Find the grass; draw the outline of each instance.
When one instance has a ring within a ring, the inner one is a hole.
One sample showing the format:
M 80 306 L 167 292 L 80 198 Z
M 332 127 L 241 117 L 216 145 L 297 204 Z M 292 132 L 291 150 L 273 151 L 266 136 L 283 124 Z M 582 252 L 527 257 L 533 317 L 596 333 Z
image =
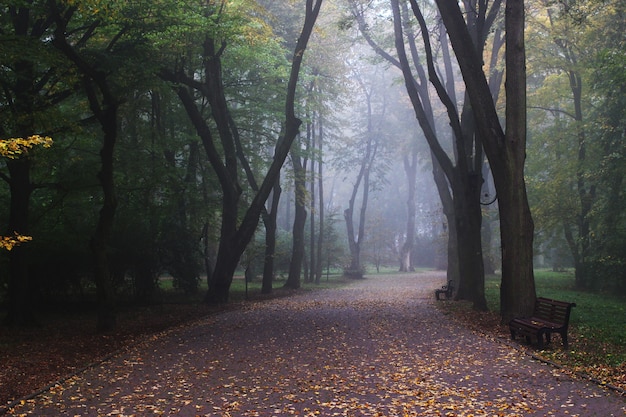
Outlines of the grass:
M 231 301 L 243 301 L 247 298 L 251 299 L 262 298 L 266 298 L 261 294 L 262 282 L 260 275 L 251 282 L 246 283 L 242 273 L 235 275 L 232 282 L 229 293 L 229 297 Z M 169 302 L 178 294 L 178 298 L 184 299 L 188 302 L 200 302 L 203 298 L 207 290 L 207 281 L 204 277 L 200 280 L 197 294 L 185 295 L 174 288 L 172 279 L 166 277 L 159 280 L 159 289 L 164 293 Z M 331 271 L 328 276 L 324 273 L 320 283 L 318 284 L 301 280 L 301 286 L 300 291 L 306 291 L 317 289 L 334 288 L 345 285 L 351 281 L 343 277 L 340 271 Z M 265 297 L 282 296 L 281 292 L 288 291 L 282 288 L 286 281 L 286 277 L 280 276 L 274 279 L 272 294 Z
M 547 270 L 535 270 L 536 291 L 538 296 L 577 303 L 572 311 L 570 321 L 570 344 L 567 352 L 560 348 L 558 334 L 554 339 L 557 343 L 553 343 L 551 348 L 539 353 L 542 357 L 561 364 L 576 371 L 591 375 L 601 381 L 609 381 L 617 386 L 626 386 L 626 299 L 609 294 L 592 293 L 576 290 L 574 286 L 574 275 L 572 271 L 562 272 L 555 272 Z M 499 312 L 499 296 L 500 276 L 489 276 L 486 280 L 486 297 L 490 310 Z

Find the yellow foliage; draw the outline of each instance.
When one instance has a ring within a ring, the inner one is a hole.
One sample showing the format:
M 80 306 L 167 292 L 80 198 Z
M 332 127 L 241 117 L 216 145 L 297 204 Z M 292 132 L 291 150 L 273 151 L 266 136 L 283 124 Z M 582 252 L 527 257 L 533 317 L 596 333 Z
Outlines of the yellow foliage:
M 29 152 L 27 151 L 35 146 L 41 145 L 45 148 L 48 148 L 52 146 L 53 141 L 49 136 L 33 135 L 26 138 L 11 138 L 3 140 L 0 140 L 0 156 L 12 159 L 16 159 Z M 10 252 L 14 247 L 26 242 L 31 241 L 33 237 L 21 235 L 15 231 L 13 236 L 0 236 L 0 249 L 4 249 Z
M 0 236 L 0 249 L 5 249 L 10 252 L 14 247 L 19 245 L 22 243 L 33 240 L 31 236 L 24 236 L 14 232 L 14 236 Z
M 0 156 L 12 159 L 15 159 L 27 153 L 29 149 L 33 148 L 34 146 L 41 145 L 45 148 L 48 148 L 52 146 L 53 140 L 47 136 L 33 135 L 26 138 L 12 138 L 0 140 Z

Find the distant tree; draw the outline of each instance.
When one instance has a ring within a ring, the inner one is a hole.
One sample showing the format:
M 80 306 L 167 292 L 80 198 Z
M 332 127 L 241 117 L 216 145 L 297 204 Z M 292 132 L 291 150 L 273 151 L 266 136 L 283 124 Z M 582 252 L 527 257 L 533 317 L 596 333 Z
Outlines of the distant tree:
M 593 213 L 592 220 L 595 227 L 592 242 L 593 253 L 591 265 L 587 272 L 583 286 L 597 290 L 608 290 L 626 294 L 626 210 L 626 150 L 624 146 L 624 132 L 626 132 L 626 56 L 623 45 L 609 46 L 598 54 L 594 67 L 594 91 L 602 93 L 603 97 L 602 105 L 596 107 L 594 129 L 603 152 L 600 161 L 600 168 L 598 178 L 599 199 L 596 203 L 598 210 Z M 617 13 L 610 16 L 609 21 L 613 21 L 616 28 L 623 24 Z
M 414 266 L 412 254 L 415 238 L 416 216 L 416 187 L 418 164 L 418 152 L 416 143 L 410 144 L 410 152 L 403 154 L 402 159 L 408 187 L 407 198 L 407 221 L 405 241 L 402 245 L 399 256 L 400 258 L 400 272 L 407 272 L 414 271 Z
M 324 188 L 323 184 L 324 182 L 324 167 L 323 169 L 324 163 L 324 142 L 325 138 L 324 131 L 324 118 L 322 116 L 318 122 L 319 127 L 318 146 L 317 154 L 318 156 L 318 172 L 317 170 L 319 200 L 318 205 L 319 226 L 319 230 L 317 242 L 317 262 L 314 268 L 315 278 L 315 283 L 320 284 L 323 271 L 322 253 L 323 251 L 325 237 L 324 233 L 325 227 Z M 312 240 L 312 245 L 314 244 Z
M 533 213 L 538 225 L 538 235 L 544 242 L 542 248 L 556 254 L 559 248 L 554 246 L 555 242 L 566 240 L 576 272 L 576 285 L 585 289 L 617 288 L 624 275 L 622 249 L 623 235 L 620 231 L 621 213 L 618 209 L 622 187 L 622 149 L 618 137 L 622 132 L 619 94 L 623 87 L 623 71 L 619 69 L 623 62 L 623 40 L 619 34 L 623 29 L 624 5 L 617 0 L 603 3 L 581 0 L 558 3 L 540 1 L 531 3 L 529 34 L 529 63 L 532 92 L 530 106 L 534 122 L 530 130 L 531 137 L 528 176 L 530 180 Z
M 348 277 L 362 278 L 364 271 L 364 266 L 361 258 L 364 244 L 366 240 L 366 216 L 370 192 L 377 173 L 376 165 L 382 145 L 382 124 L 387 104 L 385 95 L 376 86 L 376 81 L 367 74 L 362 74 L 355 68 L 353 79 L 360 92 L 364 106 L 363 112 L 364 116 L 363 124 L 364 128 L 357 130 L 358 134 L 356 148 L 359 152 L 355 164 L 358 170 L 356 176 L 353 180 L 352 189 L 347 208 L 344 211 L 344 216 L 351 259 L 344 272 Z M 358 207 L 358 215 L 355 219 L 355 212 Z
M 380 207 L 376 207 L 371 214 L 366 226 L 368 239 L 365 249 L 367 260 L 373 264 L 379 273 L 382 266 L 389 265 L 396 262 L 394 251 L 390 250 L 394 247 L 395 234 L 393 229 L 390 225 L 388 217 Z
M 575 138 L 572 148 L 576 153 L 577 160 L 569 182 L 578 192 L 578 201 L 575 209 L 576 221 L 570 224 L 568 215 L 561 216 L 563 229 L 574 260 L 577 285 L 583 287 L 584 276 L 588 268 L 588 264 L 591 254 L 591 233 L 590 214 L 596 195 L 596 186 L 587 174 L 588 142 L 585 124 L 584 69 L 584 47 L 579 37 L 584 31 L 584 25 L 575 23 L 576 17 L 567 12 L 573 5 L 552 5 L 542 0 L 541 9 L 541 16 L 534 14 L 535 29 L 533 37 L 536 41 L 539 36 L 548 37 L 547 43 L 544 39 L 539 48 L 533 48 L 533 63 L 541 66 L 557 77 L 561 75 L 566 78 L 570 91 L 567 108 L 553 109 L 557 114 L 555 120 L 560 126 L 560 130 L 569 128 L 571 137 Z M 562 120 L 563 116 L 570 120 Z
M 327 279 L 332 268 L 339 268 L 343 266 L 345 251 L 345 247 L 340 240 L 340 236 L 337 229 L 340 222 L 339 215 L 339 209 L 331 208 L 327 210 L 328 214 L 324 223 L 323 235 L 324 235 L 321 255 L 323 265 L 326 270 Z

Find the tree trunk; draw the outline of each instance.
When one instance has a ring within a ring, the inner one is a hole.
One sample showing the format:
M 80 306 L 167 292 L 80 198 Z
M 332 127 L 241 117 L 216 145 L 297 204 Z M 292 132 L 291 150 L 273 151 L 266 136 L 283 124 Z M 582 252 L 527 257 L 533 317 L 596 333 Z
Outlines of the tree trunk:
M 301 275 L 303 259 L 305 255 L 305 227 L 307 214 L 305 205 L 306 195 L 306 172 L 297 153 L 292 151 L 292 161 L 294 173 L 295 199 L 295 214 L 292 232 L 292 254 L 289 269 L 288 279 L 284 285 L 286 288 L 297 289 L 301 287 Z
M 412 254 L 415 238 L 416 199 L 417 159 L 417 148 L 415 144 L 411 144 L 411 155 L 404 155 L 403 160 L 404 169 L 406 177 L 408 189 L 407 196 L 407 211 L 406 238 L 400 252 L 400 272 L 407 272 L 414 271 L 414 266 L 412 262 Z
M 312 282 L 315 280 L 316 256 L 316 247 L 315 243 L 316 241 L 315 216 L 316 212 L 315 208 L 316 202 L 315 189 L 316 185 L 315 178 L 315 158 L 312 157 L 310 167 L 310 210 L 311 214 L 309 220 L 309 267 L 308 282 Z M 317 146 L 316 139 L 315 124 L 312 122 L 312 135 L 311 150 L 315 150 Z
M 315 267 L 315 283 L 320 285 L 323 269 L 322 254 L 324 239 L 324 220 L 325 212 L 324 213 L 323 177 L 323 120 L 320 115 L 319 126 L 318 153 L 319 158 L 318 165 L 318 186 L 319 200 L 318 204 L 319 230 L 317 245 L 317 263 Z
M 31 299 L 31 289 L 29 283 L 27 252 L 25 247 L 18 245 L 9 252 L 9 276 L 8 299 L 8 313 L 4 323 L 13 327 L 33 326 L 38 324 L 33 311 L 33 303 Z M 9 221 L 7 235 L 17 234 L 27 236 L 29 232 L 28 221 L 29 205 L 32 188 L 30 180 L 30 161 L 27 156 L 14 160 L 7 160 L 10 176 L 10 198 Z
M 515 316 L 532 314 L 536 295 L 535 290 L 532 258 L 533 224 L 528 204 L 523 174 L 524 168 L 526 137 L 526 94 L 524 38 L 524 8 L 523 1 L 506 2 L 506 95 L 507 99 L 506 118 L 506 136 L 502 129 L 485 74 L 482 70 L 482 57 L 477 54 L 457 2 L 453 0 L 436 0 L 462 72 L 475 115 L 478 132 L 482 139 L 492 169 L 498 197 L 501 227 L 502 261 L 501 315 L 504 322 Z
M 281 192 L 280 179 L 279 175 L 273 188 L 270 212 L 264 215 L 264 221 L 266 233 L 265 241 L 266 245 L 265 249 L 263 274 L 262 283 L 262 288 L 261 292 L 264 294 L 268 294 L 272 292 L 272 288 L 274 276 L 274 264 L 276 244 L 277 219 L 277 215 Z
M 459 263 L 463 268 L 463 278 L 459 282 L 459 286 L 456 295 L 456 299 L 472 300 L 474 309 L 480 311 L 487 310 L 484 288 L 484 271 L 481 238 L 481 210 L 479 198 L 480 188 L 478 184 L 479 176 L 467 178 L 459 178 L 460 183 L 452 186 L 456 189 L 454 193 L 455 197 L 455 211 L 457 246 Z
M 101 112 L 99 118 L 103 131 L 103 143 L 100 152 L 101 167 L 98 177 L 103 193 L 103 204 L 100 210 L 98 221 L 95 232 L 91 240 L 90 246 L 94 257 L 95 278 L 98 303 L 98 312 L 97 327 L 98 331 L 105 331 L 112 330 L 116 324 L 116 317 L 108 253 L 117 203 L 113 173 L 115 143 L 117 138 L 117 106 L 111 97 L 97 112 Z M 92 108 L 99 107 L 98 103 L 93 102 Z
M 224 190 L 222 201 L 222 222 L 220 232 L 220 242 L 218 250 L 215 268 L 209 282 L 208 290 L 205 296 L 205 302 L 212 304 L 220 304 L 228 302 L 229 298 L 229 290 L 232 283 L 233 276 L 245 247 L 240 249 L 234 246 L 235 239 L 237 231 L 237 215 L 240 193 Z
M 344 219 L 346 224 L 346 228 L 349 246 L 350 256 L 350 264 L 348 268 L 348 274 L 356 273 L 360 268 L 360 250 L 356 236 L 354 228 L 353 215 L 353 203 L 352 206 L 344 210 Z
M 27 253 L 25 248 L 18 245 L 9 252 L 9 265 L 8 314 L 5 320 L 6 324 L 12 326 L 31 326 L 37 324 L 33 311 L 33 305 L 30 294 Z M 33 188 L 30 177 L 31 160 L 25 155 L 20 158 L 6 161 L 10 176 L 9 184 L 10 192 L 8 235 L 17 234 L 27 236 L 29 232 L 29 213 L 30 199 Z M 31 62 L 21 61 L 14 66 L 17 78 L 14 90 L 14 100 L 12 104 L 13 116 L 17 124 L 17 132 L 19 136 L 25 138 L 33 134 L 35 122 L 33 118 L 35 94 L 34 66 Z M 26 19 L 22 28 L 16 28 L 16 35 L 25 37 L 28 23 L 27 15 L 19 17 Z
M 90 108 L 100 125 L 103 132 L 103 139 L 100 154 L 101 165 L 98 177 L 103 193 L 103 204 L 100 210 L 95 232 L 91 239 L 90 244 L 94 260 L 94 278 L 96 286 L 98 309 L 97 327 L 98 331 L 105 331 L 112 330 L 116 324 L 116 317 L 108 253 L 117 203 L 114 179 L 114 153 L 117 137 L 119 100 L 112 92 L 107 73 L 103 72 L 97 66 L 93 66 L 82 57 L 67 40 L 67 20 L 72 16 L 62 15 L 59 10 L 54 10 L 57 27 L 55 31 L 54 44 L 78 69 L 84 78 L 84 85 Z
M 358 173 L 353 186 L 348 208 L 344 212 L 344 218 L 346 222 L 348 240 L 351 257 L 350 265 L 345 273 L 349 276 L 356 278 L 362 278 L 363 274 L 363 269 L 360 259 L 362 244 L 365 240 L 365 230 L 366 212 L 369 198 L 370 178 L 371 169 L 376 157 L 378 146 L 378 138 L 373 126 L 372 99 L 372 94 L 364 84 L 361 79 L 357 77 L 357 81 L 360 85 L 365 97 L 365 101 L 367 106 L 367 119 L 366 142 L 363 156 L 362 156 Z M 354 213 L 357 195 L 362 182 L 362 194 L 358 230 L 354 230 Z
M 346 271 L 348 276 L 356 278 L 362 278 L 363 274 L 363 270 L 360 257 L 362 244 L 365 239 L 365 220 L 369 194 L 369 183 L 370 168 L 375 158 L 377 146 L 372 144 L 373 140 L 370 135 L 366 151 L 366 154 L 362 160 L 361 168 L 354 186 L 348 208 L 344 212 L 344 218 L 346 223 L 347 233 L 351 258 L 350 265 Z M 353 218 L 357 193 L 361 182 L 363 183 L 362 198 L 360 210 L 358 231 L 355 231 Z
M 449 189 L 448 182 L 437 160 L 431 152 L 431 159 L 433 166 L 433 176 L 442 205 L 442 210 L 447 222 L 448 228 L 446 248 L 447 259 L 446 282 L 453 281 L 455 289 L 459 289 L 460 278 L 460 274 L 458 245 L 456 219 L 454 204 L 452 196 Z

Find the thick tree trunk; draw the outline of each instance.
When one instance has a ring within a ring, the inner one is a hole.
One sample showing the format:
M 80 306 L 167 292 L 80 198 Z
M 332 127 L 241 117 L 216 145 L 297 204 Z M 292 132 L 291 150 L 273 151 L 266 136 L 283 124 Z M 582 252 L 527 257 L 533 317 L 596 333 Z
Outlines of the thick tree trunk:
M 494 173 L 498 193 L 501 223 L 501 238 L 503 255 L 501 297 L 501 315 L 505 322 L 516 316 L 526 316 L 533 311 L 536 297 L 533 266 L 533 249 L 534 227 L 528 202 L 524 174 L 527 123 L 526 114 L 526 67 L 524 33 L 525 19 L 524 0 L 506 2 L 505 12 L 506 46 L 506 118 L 505 155 L 506 167 Z M 489 147 L 491 152 L 494 142 L 490 140 Z M 504 198 L 499 196 L 504 188 Z
M 117 138 L 117 106 L 113 103 L 107 103 L 99 118 L 104 133 L 103 140 L 103 145 L 100 152 L 101 167 L 98 176 L 102 189 L 104 198 L 95 232 L 91 241 L 91 247 L 94 258 L 95 276 L 98 304 L 98 313 L 97 330 L 106 331 L 113 329 L 116 324 L 116 318 L 108 254 L 117 202 L 113 173 L 115 143 Z
M 29 285 L 27 251 L 26 247 L 18 245 L 9 252 L 9 276 L 8 299 L 8 313 L 4 324 L 17 327 L 30 326 L 38 324 L 33 312 L 33 303 L 31 299 L 32 290 Z M 20 159 L 7 161 L 11 178 L 10 183 L 10 197 L 9 220 L 7 235 L 11 236 L 14 232 L 25 236 L 29 235 L 28 218 L 30 197 L 32 190 L 32 185 L 30 181 L 30 162 L 27 156 Z
M 500 184 L 498 195 L 501 231 L 502 259 L 501 310 L 502 322 L 507 322 L 512 318 L 518 316 L 528 316 L 533 312 L 536 295 L 533 268 L 533 254 L 532 245 L 534 228 L 528 203 L 524 181 L 518 170 L 514 170 L 513 174 L 517 171 L 518 175 L 514 175 L 504 184 Z M 500 192 L 504 188 L 505 193 Z
M 90 245 L 94 259 L 94 277 L 96 285 L 98 308 L 97 331 L 110 331 L 116 326 L 116 319 L 108 251 L 110 244 L 114 218 L 117 205 L 113 173 L 114 151 L 117 134 L 117 105 L 108 102 L 106 107 L 95 111 L 99 113 L 98 117 L 103 130 L 103 143 L 100 153 L 101 166 L 98 177 L 103 193 L 103 204 L 100 210 L 95 232 L 91 240 Z M 92 102 L 92 109 L 100 106 L 96 103 Z
M 446 272 L 447 278 L 446 282 L 453 281 L 455 289 L 459 289 L 460 277 L 459 259 L 457 231 L 455 211 L 453 199 L 449 189 L 448 182 L 439 164 L 431 152 L 431 159 L 433 166 L 433 176 L 442 205 L 442 209 L 448 225 L 448 233 L 446 245 L 447 263 L 447 268 Z
M 220 242 L 217 255 L 216 264 L 209 282 L 208 290 L 205 296 L 205 302 L 212 304 L 220 304 L 228 302 L 229 298 L 229 291 L 236 268 L 245 247 L 240 250 L 233 246 L 237 230 L 237 213 L 240 193 L 238 191 L 232 192 L 224 191 L 222 202 L 222 222 L 220 232 Z
M 11 326 L 29 326 L 37 324 L 33 311 L 33 304 L 31 299 L 26 248 L 17 245 L 9 254 L 9 263 L 8 314 L 4 322 Z M 26 236 L 29 234 L 29 219 L 30 199 L 33 188 L 30 177 L 30 171 L 31 163 L 29 157 L 25 155 L 18 159 L 6 161 L 10 176 L 9 186 L 10 190 L 9 220 L 7 234 L 11 236 L 15 233 Z M 34 125 L 33 114 L 35 95 L 35 82 L 33 63 L 22 61 L 15 66 L 15 71 L 18 75 L 14 91 L 14 100 L 11 107 L 17 124 L 17 132 L 19 136 L 25 138 L 33 134 Z M 28 19 L 21 29 L 16 28 L 16 33 L 21 36 L 26 36 L 24 32 L 27 28 Z M 27 16 L 20 16 L 27 19 Z
M 482 70 L 482 57 L 476 53 L 464 19 L 457 2 L 453 0 L 436 0 L 462 72 L 475 115 L 478 132 L 482 139 L 493 172 L 499 204 L 502 253 L 501 315 L 504 322 L 516 315 L 528 315 L 532 313 L 536 296 L 535 292 L 532 257 L 533 253 L 533 224 L 528 204 L 523 174 L 524 168 L 526 137 L 526 93 L 524 39 L 524 1 L 511 1 L 506 3 L 506 93 L 507 100 L 506 123 L 506 136 L 502 129 L 485 74 Z
M 463 266 L 463 279 L 460 280 L 456 298 L 472 301 L 474 309 L 481 311 L 487 310 L 484 288 L 484 271 L 481 238 L 481 210 L 479 198 L 480 188 L 477 182 L 480 177 L 472 177 L 463 179 L 462 183 L 455 185 L 455 210 L 457 245 L 459 264 Z

